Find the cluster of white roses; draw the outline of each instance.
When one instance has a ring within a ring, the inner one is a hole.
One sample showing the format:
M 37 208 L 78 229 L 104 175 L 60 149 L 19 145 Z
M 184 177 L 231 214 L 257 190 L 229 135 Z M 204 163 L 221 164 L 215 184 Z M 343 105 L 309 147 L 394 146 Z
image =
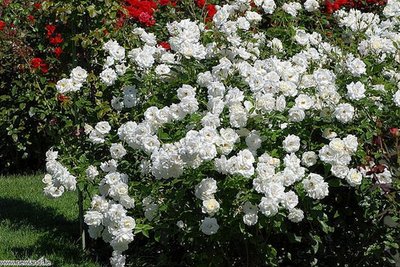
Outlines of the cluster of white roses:
M 361 184 L 362 178 L 362 174 L 358 170 L 354 168 L 350 169 L 348 167 L 351 161 L 351 157 L 357 150 L 358 144 L 357 137 L 353 135 L 349 135 L 343 139 L 337 138 L 332 138 L 329 144 L 321 148 L 319 152 L 319 156 L 322 161 L 331 165 L 331 173 L 335 176 L 339 178 L 346 179 L 349 184 L 353 186 Z
M 202 222 L 200 228 L 203 233 L 207 235 L 211 235 L 217 232 L 219 228 L 216 218 L 212 217 L 215 213 L 217 213 L 220 207 L 219 202 L 215 199 L 214 195 L 217 191 L 217 183 L 215 179 L 211 178 L 206 178 L 201 181 L 195 188 L 195 196 L 199 199 L 203 201 L 202 212 L 209 215 L 210 217 L 206 217 Z
M 54 198 L 59 197 L 63 194 L 65 190 L 74 191 L 76 188 L 76 177 L 71 174 L 66 167 L 64 167 L 61 163 L 57 161 L 58 156 L 58 152 L 51 149 L 46 153 L 46 169 L 47 173 L 42 181 L 47 185 L 44 189 L 44 195 Z
M 357 119 L 357 109 L 360 100 L 367 99 L 380 106 L 380 98 L 373 97 L 372 90 L 389 95 L 400 107 L 400 90 L 392 92 L 380 84 L 367 84 L 363 78 L 368 78 L 367 65 L 362 59 L 370 54 L 379 55 L 376 62 L 382 62 L 391 56 L 400 58 L 400 54 L 396 46 L 400 41 L 398 30 L 400 13 L 395 10 L 400 1 L 389 1 L 383 14 L 388 18 L 384 21 L 377 15 L 354 10 L 337 12 L 335 16 L 340 26 L 347 28 L 354 33 L 365 33 L 364 38 L 358 45 L 358 53 L 351 53 L 327 42 L 322 35 L 295 27 L 293 41 L 301 49 L 293 56 L 279 57 L 285 50 L 284 44 L 277 37 L 268 41 L 264 32 L 256 30 L 263 17 L 252 9 L 251 1 L 239 0 L 218 7 L 213 20 L 214 27 L 205 28 L 202 23 L 187 19 L 168 23 L 167 29 L 171 36 L 169 40 L 172 52 L 158 46 L 156 36 L 139 27 L 133 33 L 144 45 L 128 51 L 129 62 L 125 61 L 125 50 L 115 41 L 109 41 L 103 47 L 109 55 L 99 79 L 107 85 L 112 85 L 129 67 L 143 74 L 153 70 L 161 81 L 172 75 L 171 65 L 181 65 L 184 58 L 198 60 L 217 59 L 215 64 L 206 71 L 197 74 L 196 85 L 183 85 L 175 90 L 180 102 L 161 108 L 153 106 L 144 110 L 144 119 L 140 122 L 129 121 L 120 126 L 117 132 L 121 143 L 112 143 L 110 150 L 111 160 L 101 163 L 100 167 L 105 174 L 99 185 L 101 197 L 96 195 L 91 210 L 84 216 L 92 237 L 101 236 L 114 247 L 114 253 L 111 261 L 114 266 L 123 266 L 124 258 L 121 253 L 133 239 L 132 232 L 134 225 L 133 219 L 126 215 L 126 210 L 134 207 L 133 199 L 128 196 L 128 176 L 117 171 L 118 161 L 128 153 L 124 146 L 143 151 L 149 160 L 142 162 L 142 173 L 149 173 L 157 179 L 167 179 L 182 176 L 187 168 L 199 168 L 205 162 L 212 162 L 215 170 L 224 176 L 240 175 L 248 179 L 253 193 L 261 195 L 259 203 L 243 202 L 240 209 L 243 213 L 243 222 L 250 226 L 258 223 L 258 212 L 268 217 L 276 215 L 280 211 L 287 214 L 289 221 L 300 222 L 304 217 L 304 213 L 299 207 L 298 189 L 304 190 L 307 197 L 318 200 L 328 196 L 329 188 L 324 177 L 311 171 L 315 163 L 329 164 L 333 175 L 347 181 L 352 187 L 361 184 L 363 176 L 368 178 L 371 166 L 360 169 L 352 167 L 352 157 L 358 149 L 357 137 L 350 134 L 342 139 L 328 129 L 324 129 L 323 137 L 331 141 L 317 152 L 309 150 L 297 135 L 289 134 L 276 147 L 280 154 L 279 158 L 263 150 L 263 142 L 270 138 L 262 133 L 267 128 L 269 132 L 288 131 L 305 122 L 318 118 L 327 123 L 336 122 L 341 129 Z M 217 233 L 220 226 L 217 221 L 220 204 L 215 198 L 218 177 L 203 179 L 195 188 L 195 196 L 203 202 L 202 212 L 208 216 L 200 223 L 200 230 L 208 236 Z M 257 0 L 253 3 L 268 16 L 278 8 L 295 17 L 304 9 L 308 12 L 314 12 L 320 7 L 317 0 L 306 0 L 303 6 L 297 2 L 284 3 L 280 8 L 273 0 Z M 158 133 L 166 124 L 179 121 L 194 113 L 201 115 L 200 125 L 187 125 L 185 137 L 167 144 L 159 139 Z M 124 87 L 124 97 L 114 97 L 111 102 L 114 109 L 119 111 L 137 104 L 136 87 Z M 111 131 L 110 123 L 104 121 L 96 124 L 94 128 L 87 125 L 85 129 L 90 141 L 96 144 L 105 142 L 105 138 Z M 153 195 L 142 199 L 144 216 L 151 222 L 158 214 L 159 200 Z M 381 183 L 391 183 L 391 172 L 386 170 L 376 175 Z M 210 32 L 219 37 L 206 44 L 202 44 L 202 34 Z M 88 179 L 94 181 L 99 174 L 96 167 L 90 166 L 87 170 Z M 346 74 L 350 79 L 342 89 L 338 84 L 337 76 Z M 392 81 L 400 82 L 400 77 L 394 69 L 385 71 Z M 233 76 L 241 84 L 231 84 Z M 186 225 L 179 220 L 178 226 L 183 229 Z M 259 125 L 254 125 L 252 119 L 259 119 Z M 199 110 L 202 103 L 206 105 L 206 110 Z M 220 187 L 221 199 L 224 191 Z
M 58 92 L 64 94 L 64 93 L 73 92 L 79 91 L 83 85 L 86 81 L 88 75 L 86 70 L 85 70 L 81 67 L 78 66 L 71 71 L 70 78 L 64 78 L 58 81 L 56 85 L 56 90 L 57 88 Z
M 135 220 L 131 217 L 126 215 L 127 211 L 122 205 L 106 199 L 105 196 L 101 196 L 95 195 L 92 200 L 90 209 L 85 213 L 84 220 L 89 227 L 88 231 L 91 238 L 96 239 L 100 237 L 106 242 L 110 244 L 113 248 L 113 256 L 110 260 L 113 266 L 124 266 L 125 262 L 125 257 L 121 253 L 128 249 L 128 245 L 132 242 L 134 238 L 133 231 L 136 226 Z
M 101 195 L 95 195 L 92 200 L 91 207 L 86 213 L 84 217 L 85 222 L 89 227 L 89 236 L 95 239 L 102 237 L 105 242 L 110 243 L 114 251 L 110 262 L 116 262 L 114 266 L 121 266 L 120 263 L 125 261 L 125 256 L 122 255 L 122 252 L 128 249 L 128 244 L 133 241 L 133 231 L 136 225 L 134 219 L 127 215 L 127 210 L 135 207 L 134 199 L 129 196 L 128 177 L 125 173 L 119 173 L 117 170 L 118 165 L 117 160 L 122 158 L 126 153 L 121 144 L 112 144 L 110 151 L 112 159 L 102 163 L 100 167 L 105 175 L 99 184 L 99 191 Z M 96 167 L 91 165 L 86 171 L 87 179 L 93 182 L 95 178 L 99 173 Z
M 304 152 L 301 161 L 295 154 L 300 148 L 300 137 L 293 135 L 288 135 L 284 140 L 282 144 L 286 154 L 283 160 L 284 166 L 283 170 L 276 171 L 281 165 L 281 161 L 277 158 L 272 157 L 265 153 L 258 158 L 258 162 L 256 170 L 256 177 L 253 181 L 253 187 L 255 191 L 264 195 L 261 200 L 258 206 L 260 212 L 267 216 L 272 216 L 278 213 L 280 207 L 289 211 L 288 215 L 288 219 L 294 222 L 298 222 L 302 220 L 304 216 L 303 211 L 297 208 L 298 200 L 297 194 L 292 190 L 284 191 L 288 188 L 301 181 L 308 196 L 315 199 L 321 199 L 328 195 L 328 185 L 320 175 L 311 173 L 306 177 L 305 173 L 308 170 L 300 164 L 310 167 L 316 164 L 318 158 L 315 152 L 311 151 Z M 244 207 L 244 222 L 249 225 L 254 225 L 257 221 L 257 208 L 253 207 L 251 203 L 247 203 Z
M 103 49 L 109 54 L 103 66 L 103 70 L 100 74 L 100 78 L 102 82 L 108 86 L 113 85 L 119 76 L 125 74 L 127 68 L 126 64 L 125 66 L 126 60 L 125 48 L 119 45 L 117 41 L 110 40 L 104 44 Z
M 175 21 L 167 24 L 167 28 L 172 37 L 169 38 L 169 42 L 171 46 L 171 49 L 178 53 L 187 58 L 191 58 L 192 57 L 199 60 L 205 58 L 206 54 L 206 49 L 200 42 L 200 28 L 197 23 L 189 20 L 190 19 L 186 19 L 179 22 Z M 205 26 L 203 24 L 202 28 Z
M 156 64 L 154 71 L 161 78 L 166 77 L 172 73 L 171 66 L 177 64 L 179 64 L 181 56 L 180 54 L 175 54 L 169 52 L 161 46 L 158 47 L 156 37 L 153 33 L 147 33 L 144 29 L 140 28 L 136 28 L 133 32 L 134 36 L 138 36 L 140 40 L 144 45 L 141 47 L 134 48 L 128 52 L 128 57 L 132 64 L 131 68 L 135 68 L 141 73 L 145 73 Z M 176 43 L 177 42 L 183 43 L 184 41 L 189 42 L 193 39 L 176 39 Z M 191 36 L 197 36 L 195 32 Z M 190 24 L 192 22 L 187 22 Z M 199 31 L 197 28 L 197 32 Z
M 111 127 L 109 123 L 107 121 L 103 121 L 97 123 L 94 128 L 91 126 L 87 124 L 85 126 L 85 133 L 89 135 L 89 140 L 95 144 L 104 143 L 105 141 L 105 136 L 111 131 Z

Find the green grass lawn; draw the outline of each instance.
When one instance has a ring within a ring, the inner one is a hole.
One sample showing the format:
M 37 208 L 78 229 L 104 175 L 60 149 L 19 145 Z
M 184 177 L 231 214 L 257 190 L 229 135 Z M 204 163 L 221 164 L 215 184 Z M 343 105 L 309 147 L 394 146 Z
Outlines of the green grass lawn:
M 57 199 L 49 199 L 43 195 L 43 184 L 41 181 L 43 175 L 36 175 L 34 176 L 0 176 L 0 260 L 25 260 L 29 259 L 34 260 L 45 257 L 53 263 L 53 266 L 102 266 L 93 259 L 93 258 L 82 252 L 80 245 L 78 215 L 77 196 L 76 192 L 67 192 L 61 197 Z

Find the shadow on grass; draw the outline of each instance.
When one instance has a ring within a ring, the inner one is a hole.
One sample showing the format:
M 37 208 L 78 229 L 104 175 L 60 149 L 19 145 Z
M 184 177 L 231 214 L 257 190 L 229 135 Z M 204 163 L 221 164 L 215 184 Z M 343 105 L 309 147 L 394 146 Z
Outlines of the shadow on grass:
M 53 262 L 54 266 L 101 266 L 101 264 L 95 262 L 82 252 L 79 237 L 79 225 L 78 221 L 72 221 L 59 214 L 56 209 L 49 207 L 43 207 L 36 203 L 32 203 L 17 199 L 0 197 L 0 227 L 3 222 L 9 222 L 7 226 L 16 233 L 12 240 L 10 240 L 10 248 L 4 248 L 11 251 L 17 259 L 24 259 L 44 256 Z M 23 245 L 24 242 L 18 242 L 18 238 L 30 241 L 29 238 L 38 238 L 34 245 Z M 23 234 L 16 234 L 21 230 Z

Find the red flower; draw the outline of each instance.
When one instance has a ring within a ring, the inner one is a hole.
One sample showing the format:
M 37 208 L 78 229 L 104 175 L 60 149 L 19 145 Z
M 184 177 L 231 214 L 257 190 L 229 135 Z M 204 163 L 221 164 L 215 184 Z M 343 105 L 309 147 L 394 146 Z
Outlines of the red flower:
M 55 55 L 58 59 L 60 56 L 63 52 L 62 48 L 60 47 L 56 47 L 53 52 L 54 52 Z
M 42 63 L 43 65 L 44 63 L 43 59 L 39 58 L 33 58 L 30 63 L 31 63 L 31 67 L 36 69 L 41 67 Z
M 63 102 L 70 100 L 69 99 L 69 97 L 64 95 L 65 94 L 58 94 L 57 97 L 58 101 Z
M 47 37 L 50 37 L 55 32 L 56 28 L 56 26 L 52 25 L 48 24 L 50 25 L 46 25 L 45 28 L 47 32 Z
M 0 20 L 0 31 L 3 31 L 6 25 L 6 23 L 4 21 Z
M 212 20 L 214 16 L 217 12 L 217 10 L 215 6 L 216 5 L 210 4 L 209 5 L 208 4 L 206 8 L 207 10 L 207 19 L 205 20 L 209 21 L 213 21 Z
M 145 12 L 142 12 L 139 17 L 139 22 L 140 22 L 145 25 L 149 27 L 149 26 L 153 26 L 155 23 L 155 19 L 149 14 Z
M 12 0 L 3 0 L 3 6 L 5 6 L 5 7 L 9 5 L 10 4 Z
M 206 2 L 206 0 L 196 0 L 196 4 L 199 8 L 203 8 L 205 6 Z
M 38 11 L 41 7 L 41 3 L 34 3 L 34 6 Z
M 27 18 L 31 23 L 34 23 L 35 21 L 35 19 L 33 15 L 28 15 Z
M 399 129 L 395 127 L 389 129 L 390 134 L 394 137 L 398 137 L 400 134 Z
M 126 6 L 124 7 L 130 17 L 138 21 L 146 26 L 152 26 L 155 24 L 155 20 L 153 16 L 158 6 L 157 2 L 153 1 L 131 0 L 125 0 Z M 163 1 L 160 3 L 164 4 L 169 2 L 171 0 L 156 0 L 159 1 Z
M 168 42 L 164 41 L 163 41 L 159 43 L 160 46 L 167 50 L 170 50 L 171 48 L 170 44 Z
M 49 44 L 56 45 L 61 44 L 63 42 L 63 38 L 62 38 L 61 34 L 56 34 L 56 36 L 54 37 L 50 37 L 49 42 L 51 43 Z
M 41 65 L 41 69 L 42 73 L 47 73 L 48 71 L 48 64 L 44 63 Z
M 39 58 L 33 58 L 30 63 L 32 68 L 37 69 L 41 68 L 39 69 L 43 72 L 41 73 L 47 73 L 48 71 L 48 64 L 45 63 L 43 59 Z

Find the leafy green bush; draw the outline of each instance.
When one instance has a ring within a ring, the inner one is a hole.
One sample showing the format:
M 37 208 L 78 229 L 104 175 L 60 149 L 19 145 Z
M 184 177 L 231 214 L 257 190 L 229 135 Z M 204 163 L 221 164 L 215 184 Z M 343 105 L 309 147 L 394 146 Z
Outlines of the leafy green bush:
M 87 67 L 92 65 L 91 61 L 98 53 L 101 41 L 108 30 L 114 29 L 118 20 L 117 15 L 121 10 L 119 3 L 114 1 L 54 1 L 9 1 L 5 0 L 0 7 L 0 107 L 0 136 L 3 141 L 0 145 L 0 171 L 17 173 L 22 171 L 43 169 L 44 160 L 43 155 L 52 145 L 59 142 L 61 136 L 75 137 L 79 129 L 74 119 L 79 117 L 71 107 L 75 101 L 57 93 L 55 83 L 62 74 L 72 67 L 78 65 Z M 85 102 L 84 109 L 78 110 L 84 114 L 93 114 L 100 109 L 93 94 L 89 99 L 91 104 Z M 101 103 L 103 111 L 98 113 L 100 119 L 107 111 L 107 103 Z

